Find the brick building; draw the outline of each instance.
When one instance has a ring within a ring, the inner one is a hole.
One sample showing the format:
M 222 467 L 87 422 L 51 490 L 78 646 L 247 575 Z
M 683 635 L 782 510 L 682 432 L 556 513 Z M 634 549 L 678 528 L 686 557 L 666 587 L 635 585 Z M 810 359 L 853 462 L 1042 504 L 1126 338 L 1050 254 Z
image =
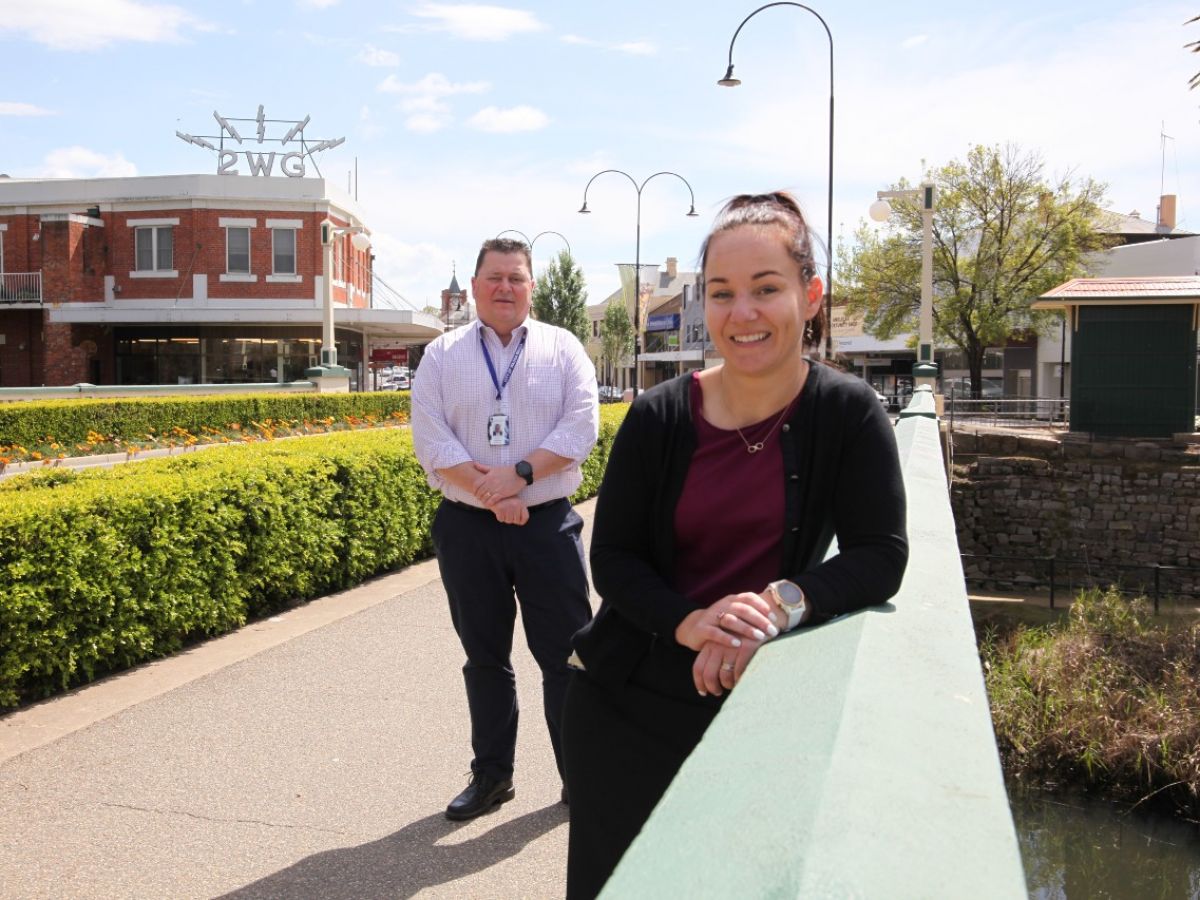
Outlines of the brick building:
M 329 219 L 337 227 L 365 225 L 354 201 L 323 179 L 201 175 L 102 179 L 22 180 L 0 178 L 0 386 L 227 383 L 300 380 L 319 360 L 323 298 L 321 223 Z M 372 342 L 425 344 L 443 330 L 436 318 L 420 312 L 372 306 L 372 254 L 354 249 L 349 235 L 335 237 L 332 280 L 339 362 L 351 370 L 356 383 L 365 384 Z

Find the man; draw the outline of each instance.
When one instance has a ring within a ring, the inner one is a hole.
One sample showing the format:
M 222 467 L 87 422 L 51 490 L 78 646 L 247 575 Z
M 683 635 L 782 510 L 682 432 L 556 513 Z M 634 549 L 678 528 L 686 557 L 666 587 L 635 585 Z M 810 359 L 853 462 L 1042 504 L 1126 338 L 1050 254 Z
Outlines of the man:
M 426 348 L 412 391 L 412 431 L 416 453 L 432 484 L 445 495 L 432 526 L 434 545 L 454 624 L 467 658 L 463 668 L 471 721 L 471 784 L 446 807 L 448 819 L 471 819 L 514 797 L 512 780 L 518 715 L 515 679 L 510 659 L 516 608 L 513 591 L 519 600 L 528 645 L 542 672 L 545 717 L 561 776 L 560 723 L 569 670 L 570 638 L 591 616 L 581 539 L 582 521 L 567 499 L 581 484 L 580 462 L 588 455 L 598 436 L 598 402 L 594 368 L 577 338 L 568 331 L 530 318 L 533 284 L 530 248 L 517 240 L 495 239 L 483 243 L 471 283 L 479 320 L 440 336 Z

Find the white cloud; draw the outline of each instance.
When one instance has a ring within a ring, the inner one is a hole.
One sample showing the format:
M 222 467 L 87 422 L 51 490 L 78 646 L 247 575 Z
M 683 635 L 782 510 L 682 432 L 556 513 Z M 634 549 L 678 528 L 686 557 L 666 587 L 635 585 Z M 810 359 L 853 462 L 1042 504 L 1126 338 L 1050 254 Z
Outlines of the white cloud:
M 58 178 L 131 177 L 137 174 L 136 166 L 127 160 L 119 152 L 108 156 L 81 146 L 76 146 L 56 149 L 47 155 L 37 177 Z
M 539 130 L 545 127 L 549 121 L 547 115 L 540 110 L 526 105 L 522 105 L 506 109 L 490 106 L 482 109 L 469 119 L 467 124 L 478 130 L 495 133 L 510 133 Z
M 370 67 L 395 67 L 399 65 L 400 59 L 396 53 L 367 44 L 356 56 L 357 61 Z
M 611 44 L 573 34 L 566 34 L 561 37 L 562 41 L 570 44 L 594 47 L 607 50 L 620 52 L 632 55 L 656 55 L 658 51 L 657 45 L 652 42 L 643 40 L 615 43 Z
M 338 4 L 341 0 L 300 0 L 301 5 L 319 9 L 324 9 L 329 8 Z
M 23 35 L 32 40 L 58 50 L 95 50 L 123 41 L 151 42 L 180 42 L 188 30 L 211 31 L 214 27 L 178 6 L 142 3 L 135 0 L 38 0 L 34 2 L 19 0 L 1 0 L 0 5 L 0 33 L 9 32 Z
M 433 30 L 445 31 L 464 40 L 496 42 L 506 40 L 514 35 L 545 30 L 547 26 L 528 11 L 490 5 L 468 4 L 444 4 L 427 2 L 412 11 L 415 16 L 433 21 Z
M 52 111 L 28 103 L 0 101 L 0 116 L 21 116 L 26 117 L 55 115 Z
M 393 75 L 389 75 L 377 87 L 378 91 L 387 93 L 408 94 L 435 97 L 441 97 L 463 93 L 482 93 L 490 90 L 490 83 L 483 81 L 475 82 L 453 83 L 440 73 L 435 72 L 426 75 L 415 83 L 403 83 Z
M 926 34 L 918 34 L 910 37 L 901 42 L 901 46 L 905 49 L 911 49 L 927 42 L 930 37 Z

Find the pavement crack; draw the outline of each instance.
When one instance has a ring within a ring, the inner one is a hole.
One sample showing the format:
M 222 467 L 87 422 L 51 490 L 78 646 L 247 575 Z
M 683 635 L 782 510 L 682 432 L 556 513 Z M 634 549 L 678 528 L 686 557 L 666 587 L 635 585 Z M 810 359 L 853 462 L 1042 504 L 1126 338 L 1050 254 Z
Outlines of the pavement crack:
M 289 830 L 308 831 L 344 836 L 347 832 L 339 830 L 322 828 L 314 826 L 285 824 L 254 819 L 234 818 L 225 818 L 202 815 L 184 810 L 161 809 L 104 801 L 99 801 L 98 806 L 141 812 L 155 815 L 184 817 L 200 821 L 223 824 L 240 824 L 255 825 Z

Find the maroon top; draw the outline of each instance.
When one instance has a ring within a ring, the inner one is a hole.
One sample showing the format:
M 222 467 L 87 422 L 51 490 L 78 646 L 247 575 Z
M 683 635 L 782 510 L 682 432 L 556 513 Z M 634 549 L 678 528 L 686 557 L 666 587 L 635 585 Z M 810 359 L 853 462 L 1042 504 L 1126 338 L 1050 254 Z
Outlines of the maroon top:
M 720 430 L 703 417 L 699 373 L 694 373 L 690 386 L 690 398 L 698 445 L 688 469 L 683 491 L 674 514 L 676 549 L 675 588 L 699 607 L 707 607 L 725 595 L 746 591 L 758 592 L 780 575 L 785 514 L 783 454 L 779 445 L 780 428 L 795 404 L 795 398 L 784 411 L 740 430 Z M 762 451 L 748 453 L 747 443 L 764 442 Z

